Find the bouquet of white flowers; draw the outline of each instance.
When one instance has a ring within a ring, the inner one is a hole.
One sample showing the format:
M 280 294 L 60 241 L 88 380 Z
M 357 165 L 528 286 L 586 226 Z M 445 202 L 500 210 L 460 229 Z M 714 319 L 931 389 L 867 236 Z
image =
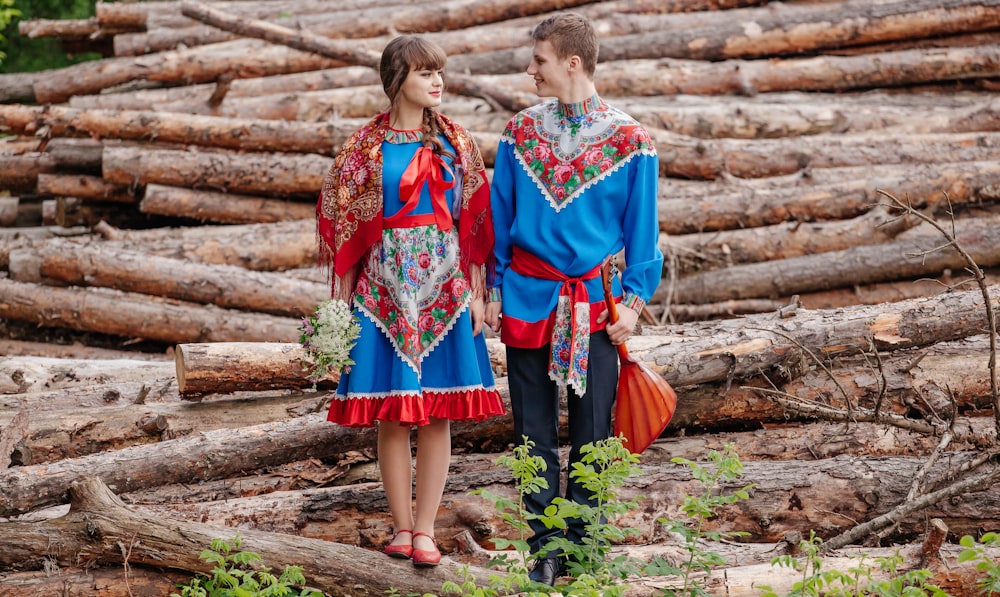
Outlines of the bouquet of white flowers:
M 342 300 L 330 299 L 317 306 L 313 315 L 302 319 L 300 342 L 305 350 L 313 369 L 309 379 L 315 382 L 325 378 L 330 372 L 338 372 L 342 369 L 347 370 L 355 363 L 348 357 L 360 333 L 360 323 L 354 315 L 350 306 Z

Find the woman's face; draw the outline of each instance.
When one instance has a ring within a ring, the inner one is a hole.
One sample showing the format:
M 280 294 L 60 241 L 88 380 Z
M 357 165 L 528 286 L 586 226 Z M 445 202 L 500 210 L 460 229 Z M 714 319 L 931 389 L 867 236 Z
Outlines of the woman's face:
M 444 86 L 442 70 L 430 69 L 412 69 L 400 87 L 399 102 L 399 107 L 416 109 L 433 108 L 441 104 Z

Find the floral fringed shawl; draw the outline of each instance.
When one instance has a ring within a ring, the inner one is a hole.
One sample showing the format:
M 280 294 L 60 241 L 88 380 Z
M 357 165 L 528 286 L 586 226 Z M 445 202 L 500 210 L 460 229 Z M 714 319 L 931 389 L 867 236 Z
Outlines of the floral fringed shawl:
M 383 228 L 382 145 L 389 125 L 389 113 L 382 113 L 375 117 L 351 136 L 339 151 L 331 168 L 324 180 L 317 206 L 317 232 L 320 264 L 329 268 L 333 295 L 346 298 L 351 295 L 359 267 L 368 251 L 380 241 Z M 460 212 L 455 214 L 458 225 L 460 268 L 470 282 L 482 278 L 478 275 L 470 275 L 473 266 L 486 266 L 486 279 L 492 279 L 494 234 L 490 210 L 490 195 L 483 157 L 474 140 L 464 128 L 441 114 L 435 112 L 439 128 L 459 154 L 455 160 L 465 174 Z

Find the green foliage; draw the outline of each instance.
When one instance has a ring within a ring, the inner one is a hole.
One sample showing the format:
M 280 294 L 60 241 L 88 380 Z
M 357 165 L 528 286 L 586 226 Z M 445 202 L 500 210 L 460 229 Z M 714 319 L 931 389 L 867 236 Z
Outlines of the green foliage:
M 31 72 L 57 68 L 100 57 L 98 54 L 91 53 L 70 57 L 61 49 L 59 40 L 52 38 L 29 39 L 18 34 L 18 21 L 32 19 L 86 19 L 95 15 L 95 0 L 0 0 L 0 54 L 6 54 L 6 58 L 0 58 L 0 72 Z M 9 14 L 12 10 L 17 14 Z
M 468 575 L 462 583 L 447 583 L 442 587 L 443 594 L 467 597 L 486 597 L 519 593 L 521 587 L 527 587 L 526 595 L 549 595 L 552 587 L 530 583 L 528 576 L 528 563 L 552 550 L 562 551 L 569 559 L 569 571 L 573 579 L 568 585 L 556 587 L 562 594 L 583 597 L 612 597 L 623 594 L 625 589 L 620 580 L 640 570 L 638 562 L 626 556 L 608 559 L 611 544 L 637 532 L 633 529 L 620 529 L 612 524 L 613 520 L 636 506 L 635 501 L 620 502 L 620 490 L 629 476 L 638 473 L 638 457 L 625 448 L 621 438 L 614 438 L 583 446 L 580 461 L 569 474 L 591 493 L 596 505 L 580 504 L 559 498 L 540 515 L 528 513 L 524 505 L 525 496 L 547 488 L 547 482 L 537 475 L 545 469 L 545 462 L 539 457 L 529 455 L 534 444 L 525 437 L 522 444 L 514 449 L 513 456 L 501 456 L 496 463 L 511 469 L 518 491 L 517 501 L 483 490 L 472 491 L 492 502 L 504 521 L 518 531 L 518 539 L 510 540 L 499 538 L 493 540 L 497 550 L 514 550 L 517 555 L 513 558 L 504 554 L 489 564 L 505 566 L 508 576 L 501 578 L 492 578 L 490 588 L 477 587 Z M 551 541 L 537 554 L 530 555 L 527 538 L 530 532 L 529 520 L 541 520 L 548 528 L 566 529 L 571 518 L 583 521 L 586 535 L 581 546 L 560 537 Z
M 978 544 L 970 535 L 963 536 L 960 540 L 960 545 L 964 548 L 958 558 L 958 562 L 976 562 L 976 569 L 983 573 L 983 577 L 977 581 L 981 594 L 989 596 L 1000 593 L 1000 566 L 987 553 L 984 546 L 1000 546 L 1000 534 L 992 531 L 984 534 Z
M 822 540 L 811 531 L 809 538 L 800 542 L 801 559 L 786 554 L 772 559 L 772 564 L 793 569 L 801 573 L 801 579 L 795 583 L 787 597 L 827 596 L 832 597 L 862 597 L 872 595 L 883 597 L 949 597 L 941 588 L 927 582 L 933 576 L 929 570 L 921 569 L 900 573 L 899 567 L 905 560 L 898 552 L 892 556 L 874 558 L 870 564 L 866 555 L 859 556 L 857 565 L 849 567 L 847 571 L 833 570 L 824 570 L 820 550 Z M 768 586 L 762 586 L 763 592 L 761 597 L 781 597 Z M 882 580 L 874 579 L 876 569 L 888 578 Z
M 0 0 L 0 32 L 2 32 L 21 12 L 14 7 L 14 0 Z M 6 37 L 0 33 L 0 48 L 3 48 L 6 44 Z M 0 65 L 6 57 L 6 53 L 0 49 Z
M 270 568 L 260 565 L 262 559 L 260 555 L 252 552 L 238 551 L 242 544 L 242 537 L 238 534 L 232 540 L 213 539 L 210 549 L 202 551 L 200 559 L 213 564 L 212 577 L 198 574 L 186 585 L 177 585 L 181 590 L 180 594 L 174 593 L 170 597 L 323 597 L 322 593 L 308 588 L 299 588 L 307 583 L 300 566 L 286 566 L 278 578 L 273 575 Z
M 742 475 L 743 467 L 732 443 L 725 443 L 722 452 L 711 450 L 708 455 L 709 467 L 684 458 L 673 458 L 673 462 L 690 467 L 692 476 L 703 486 L 703 492 L 696 496 L 685 496 L 681 508 L 688 518 L 682 521 L 674 521 L 660 518 L 658 522 L 665 524 L 670 531 L 682 537 L 689 558 L 677 567 L 659 559 L 655 560 L 644 570 L 648 574 L 674 574 L 682 578 L 682 589 L 664 589 L 663 594 L 669 597 L 685 596 L 690 597 L 708 595 L 705 590 L 692 579 L 692 572 L 709 572 L 711 568 L 725 564 L 720 554 L 702 549 L 700 542 L 707 539 L 716 541 L 727 538 L 738 538 L 748 534 L 743 532 L 717 532 L 704 530 L 704 523 L 715 517 L 721 507 L 749 498 L 749 491 L 753 486 L 747 485 L 729 494 L 719 491 L 719 486 L 724 482 L 733 481 Z

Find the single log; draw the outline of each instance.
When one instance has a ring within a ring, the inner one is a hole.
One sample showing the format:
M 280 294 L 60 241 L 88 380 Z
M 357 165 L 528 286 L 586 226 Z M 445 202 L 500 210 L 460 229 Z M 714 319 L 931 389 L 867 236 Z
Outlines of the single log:
M 601 39 L 601 58 L 608 61 L 667 58 L 714 61 L 796 55 L 852 46 L 862 46 L 889 41 L 992 30 L 1000 25 L 1000 5 L 967 0 L 915 0 L 917 1 L 880 3 L 865 7 L 844 3 L 769 6 L 765 9 L 730 10 L 712 14 L 712 23 L 693 27 L 684 22 L 687 15 L 643 16 L 644 26 L 640 32 Z M 494 74 L 518 72 L 530 62 L 531 48 L 523 45 L 520 49 L 482 52 L 456 57 L 449 66 L 475 73 Z
M 198 341 L 295 341 L 298 337 L 298 320 L 259 313 L 248 313 L 222 309 L 209 305 L 199 305 L 147 295 L 123 292 L 105 288 L 60 288 L 0 279 L 0 318 L 31 322 L 49 326 L 175 343 Z
M 1000 182 L 1000 161 L 970 163 L 918 164 L 897 169 L 886 166 L 875 173 L 870 169 L 852 169 L 810 170 L 802 180 L 809 181 L 814 173 L 823 180 L 836 176 L 848 181 L 798 186 L 789 183 L 783 188 L 762 188 L 758 185 L 725 186 L 731 190 L 708 194 L 696 202 L 689 197 L 660 199 L 658 211 L 661 231 L 670 234 L 679 234 L 762 226 L 782 222 L 836 220 L 857 217 L 885 199 L 876 190 L 882 190 L 910 200 L 915 206 L 932 208 L 945 205 L 946 196 L 955 205 L 995 200 L 997 186 Z M 668 180 L 660 196 L 669 196 L 674 180 Z
M 111 184 L 99 177 L 82 174 L 43 174 L 38 175 L 37 186 L 37 192 L 41 195 L 72 197 L 87 200 L 97 200 L 124 203 L 131 203 L 136 201 L 136 195 L 127 186 Z M 137 192 L 141 194 L 141 190 L 137 188 Z M 0 112 L 4 107 L 0 106 Z
M 282 271 L 317 264 L 314 217 L 307 220 L 292 220 L 270 224 L 183 227 L 179 228 L 157 228 L 145 230 L 122 230 L 107 226 L 96 225 L 95 232 L 122 249 L 141 247 L 144 252 L 156 255 L 169 256 L 198 263 L 228 264 L 255 271 Z
M 151 183 L 181 187 L 189 186 L 276 197 L 288 197 L 303 196 L 315 199 L 332 160 L 327 156 L 312 154 L 282 153 L 240 153 L 221 150 L 204 151 L 162 150 L 124 146 L 105 148 L 102 164 L 104 178 L 111 183 L 147 185 Z
M 177 345 L 176 356 L 176 373 L 179 391 L 182 396 L 198 396 L 209 393 L 225 393 L 243 390 L 299 389 L 311 386 L 313 382 L 308 379 L 310 371 L 307 356 L 300 343 L 264 342 L 229 342 L 225 343 L 185 343 Z M 497 339 L 489 338 L 487 344 L 496 375 L 502 376 L 506 374 L 504 349 Z M 340 374 L 332 374 L 324 381 L 336 382 Z
M 46 558 L 60 565 L 73 565 L 82 556 L 102 561 L 125 562 L 207 573 L 213 566 L 197 556 L 217 538 L 231 539 L 235 534 L 233 529 L 209 525 L 158 518 L 129 509 L 99 478 L 87 477 L 72 486 L 72 508 L 64 518 L 48 523 L 6 523 L 3 549 L 6 561 L 16 558 L 24 568 L 38 568 Z M 243 549 L 259 554 L 268 566 L 280 571 L 287 565 L 301 565 L 309 585 L 329 595 L 383 594 L 391 589 L 423 593 L 439 590 L 444 581 L 455 578 L 463 572 L 458 563 L 447 560 L 435 568 L 417 572 L 411 563 L 386 557 L 377 551 L 324 541 L 281 534 L 242 530 Z M 479 583 L 488 584 L 488 570 L 473 566 L 466 569 Z M 22 542 L 16 548 L 9 544 L 8 535 Z M 47 542 L 56 542 L 46 554 L 40 557 Z
M 71 96 L 95 93 L 114 86 L 136 81 L 150 81 L 168 83 L 213 81 L 225 72 L 236 78 L 262 76 L 344 66 L 344 62 L 252 40 L 229 42 L 135 58 L 108 58 L 45 71 L 46 76 L 38 78 L 33 85 L 34 103 L 55 104 L 66 102 Z
M 958 283 L 968 284 L 969 276 L 965 270 L 959 271 L 947 271 L 940 276 L 893 282 L 885 282 L 846 289 L 838 289 L 804 294 L 799 296 L 799 300 L 805 309 L 835 309 L 850 305 L 886 303 L 915 298 L 933 296 L 949 291 Z M 1000 271 L 996 268 L 986 268 L 985 273 L 988 285 L 1000 284 Z
M 281 273 L 248 271 L 235 265 L 198 264 L 170 257 L 152 256 L 144 252 L 111 249 L 101 246 L 51 242 L 39 251 L 42 258 L 41 274 L 45 277 L 79 286 L 90 286 L 112 288 L 127 292 L 171 298 L 193 303 L 211 304 L 224 308 L 299 317 L 312 313 L 316 305 L 330 297 L 328 284 L 311 282 Z
M 198 219 L 203 222 L 212 222 L 226 224 L 269 223 L 287 220 L 300 220 L 315 215 L 315 206 L 306 203 L 219 192 L 193 190 L 150 183 L 139 206 L 141 213 Z
M 154 380 L 172 376 L 174 372 L 174 366 L 165 355 L 153 361 L 149 359 L 95 360 L 88 359 L 78 360 L 70 360 L 47 357 L 24 357 L 8 356 L 0 365 L 0 393 L 23 393 L 64 389 L 87 384 L 93 385 L 113 379 L 120 382 L 131 381 Z
M 378 75 L 370 67 L 349 66 L 343 67 L 246 79 L 234 79 L 229 83 L 223 107 L 234 98 L 250 98 L 310 91 L 335 89 L 379 84 Z M 168 105 L 185 105 L 186 109 L 173 111 L 188 113 L 195 109 L 200 110 L 209 103 L 217 85 L 213 83 L 205 83 L 158 89 L 143 89 L 129 92 L 84 96 L 75 96 L 69 100 L 69 106 L 77 109 L 130 110 L 163 112 Z M 284 117 L 271 117 L 270 112 L 258 114 L 252 117 L 262 119 L 307 120 L 286 112 Z M 211 112 L 212 116 L 233 116 L 231 114 Z
M 46 153 L 34 152 L 18 155 L 0 155 L 0 188 L 15 193 L 27 192 L 31 193 L 35 192 L 38 176 L 42 173 L 50 173 L 55 171 L 56 164 L 53 158 Z
M 739 140 L 733 139 L 697 140 L 654 129 L 650 132 L 660 156 L 662 174 L 687 178 L 715 178 L 726 174 L 744 178 L 777 176 L 796 172 L 806 168 L 829 168 L 886 164 L 906 164 L 979 161 L 993 159 L 1000 145 L 1000 133 L 967 133 L 924 135 L 887 135 L 883 133 L 872 135 L 823 134 L 792 138 L 758 140 Z
M 747 377 L 781 364 L 790 351 L 803 348 L 823 357 L 845 356 L 875 349 L 881 351 L 905 349 L 980 334 L 985 324 L 985 314 L 982 293 L 978 289 L 875 306 L 860 306 L 832 311 L 797 311 L 794 318 L 776 319 L 774 315 L 750 315 L 738 320 L 724 320 L 691 325 L 694 329 L 681 329 L 683 336 L 674 332 L 672 328 L 647 327 L 643 333 L 659 334 L 655 339 L 642 336 L 634 338 L 638 353 L 646 364 L 664 376 L 672 385 L 693 384 Z M 993 285 L 990 289 L 992 305 L 1000 289 Z
M 42 572 L 22 572 L 0 573 L 0 597 L 21 597 L 25 595 L 56 595 L 64 592 L 73 595 L 94 595 L 99 594 L 103 597 L 135 597 L 139 595 L 168 595 L 178 590 L 177 586 L 188 583 L 192 575 L 188 573 L 155 567 L 133 566 L 89 567 L 61 567 L 57 570 L 50 570 Z
M 161 441 L 216 430 L 233 428 L 236 420 L 242 427 L 285 421 L 293 410 L 307 411 L 321 408 L 327 397 L 305 397 L 299 394 L 286 394 L 261 400 L 228 400 L 210 401 L 198 406 L 173 402 L 146 401 L 140 404 L 106 405 L 96 408 L 64 408 L 33 413 L 25 417 L 25 431 L 18 445 L 21 456 L 15 463 L 22 466 L 31 466 Z M 17 420 L 15 412 L 0 412 L 0 430 Z
M 299 343 L 210 343 L 184 343 L 177 346 L 175 367 L 179 393 L 186 398 L 209 393 L 225 393 L 243 390 L 271 390 L 275 388 L 306 388 L 314 384 L 308 379 L 310 371 L 305 352 Z M 330 381 L 337 381 L 339 374 L 331 377 Z
M 0 197 L 0 227 L 11 227 L 15 226 L 21 212 L 19 208 L 20 202 L 17 197 Z
M 850 96 L 825 96 L 821 94 L 769 93 L 751 97 L 718 96 L 706 104 L 703 97 L 682 95 L 651 98 L 613 98 L 613 103 L 650 128 L 668 130 L 675 133 L 700 138 L 764 138 L 795 137 L 825 133 L 857 133 L 889 129 L 894 134 L 919 134 L 987 131 L 1000 129 L 1000 100 L 976 98 L 955 106 L 924 105 L 912 101 L 904 107 L 892 103 L 889 96 L 881 96 L 887 103 L 854 101 Z M 909 99 L 909 95 L 897 96 Z
M 80 227 L 68 229 L 54 226 L 21 226 L 16 221 L 13 228 L 0 228 L 0 268 L 5 269 L 9 266 L 9 257 L 11 252 L 17 249 L 42 244 L 49 239 L 76 236 L 86 234 L 90 232 L 85 228 Z
M 723 269 L 697 273 L 680 278 L 669 291 L 678 303 L 704 303 L 743 298 L 770 298 L 897 279 L 907 279 L 939 274 L 945 269 L 961 269 L 969 264 L 956 249 L 945 245 L 946 239 L 939 234 L 935 235 L 928 232 L 919 237 L 820 253 L 731 266 Z M 1000 218 L 984 219 L 975 218 L 955 221 L 956 242 L 982 267 L 1000 266 Z
M 875 208 L 852 219 L 812 223 L 794 222 L 749 228 L 677 235 L 661 235 L 659 245 L 663 254 L 676 255 L 679 275 L 708 271 L 739 264 L 763 262 L 828 252 L 866 245 L 874 245 L 892 241 L 904 230 L 920 223 L 916 217 L 904 218 L 889 226 L 890 217 L 885 208 Z
M 178 13 L 176 1 L 150 1 L 139 3 L 115 2 L 102 4 L 96 8 L 96 17 L 102 27 L 112 27 L 140 31 L 166 27 L 186 27 L 194 23 L 191 19 L 184 17 Z M 275 17 L 284 13 L 297 14 L 310 14 L 331 10 L 327 0 L 242 0 L 238 2 L 214 2 L 210 4 L 220 4 L 240 15 L 261 18 Z M 379 4 L 379 0 L 341 0 L 337 6 L 343 10 L 362 8 Z M 399 5 L 420 3 L 427 0 L 393 0 L 393 4 Z
M 152 140 L 257 151 L 295 152 L 332 154 L 361 123 L 332 121 L 320 122 L 276 121 L 257 119 L 233 119 L 173 113 L 100 110 L 82 110 L 57 106 L 16 106 L 0 106 L 0 130 L 19 133 L 47 126 L 53 136 L 87 135 L 93 138 L 111 138 L 133 140 Z

